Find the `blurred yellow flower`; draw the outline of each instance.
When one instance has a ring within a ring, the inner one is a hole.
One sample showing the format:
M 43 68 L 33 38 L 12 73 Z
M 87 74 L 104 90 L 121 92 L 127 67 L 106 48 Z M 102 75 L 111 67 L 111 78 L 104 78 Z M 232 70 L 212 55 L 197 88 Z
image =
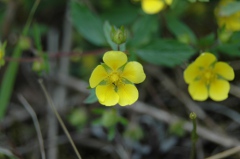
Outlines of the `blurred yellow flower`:
M 230 85 L 228 81 L 233 80 L 234 78 L 234 72 L 231 66 L 224 62 L 217 62 L 216 58 L 213 54 L 205 52 L 200 55 L 194 62 L 190 64 L 184 72 L 184 79 L 187 84 L 189 84 L 188 90 L 190 94 L 193 99 L 198 101 L 202 101 L 207 100 L 208 96 L 215 101 L 220 101 L 224 100 L 228 97 L 228 93 L 230 89 Z
M 96 67 L 93 71 L 89 80 L 90 85 L 91 89 L 96 87 L 96 95 L 100 103 L 106 106 L 113 106 L 117 104 L 124 106 L 133 104 L 138 98 L 138 91 L 134 84 L 140 83 L 144 81 L 146 77 L 143 68 L 141 64 L 135 61 L 127 62 L 127 57 L 125 53 L 120 51 L 109 51 L 104 54 L 103 59 L 104 63 Z
M 239 31 L 240 29 L 240 11 L 238 11 L 232 14 L 228 15 L 223 14 L 222 9 L 224 7 L 225 7 L 231 3 L 236 2 L 236 0 L 221 0 L 219 4 L 215 10 L 215 15 L 217 19 L 217 22 L 220 27 L 226 27 L 224 28 L 228 31 Z
M 143 11 L 148 14 L 155 14 L 163 10 L 167 5 L 171 5 L 173 0 L 141 0 L 141 3 Z
M 5 42 L 2 44 L 0 41 L 0 67 L 4 65 L 5 63 L 4 57 L 5 55 L 5 50 L 7 43 Z

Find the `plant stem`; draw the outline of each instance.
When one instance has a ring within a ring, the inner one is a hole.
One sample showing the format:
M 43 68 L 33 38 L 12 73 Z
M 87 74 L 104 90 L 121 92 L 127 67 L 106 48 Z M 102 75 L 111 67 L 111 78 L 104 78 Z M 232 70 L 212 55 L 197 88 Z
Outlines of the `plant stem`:
M 197 130 L 197 124 L 196 120 L 197 116 L 193 111 L 189 116 L 192 121 L 193 127 L 193 129 L 191 135 L 192 147 L 191 152 L 190 159 L 195 159 L 196 157 L 196 143 L 198 139 Z
M 42 80 L 39 80 L 40 85 L 44 93 L 47 100 L 53 111 L 59 122 L 70 142 L 78 158 L 78 159 L 82 159 L 79 152 L 78 151 L 72 139 L 70 134 L 67 129 L 59 114 L 56 109 L 54 104 L 47 91 L 44 85 Z

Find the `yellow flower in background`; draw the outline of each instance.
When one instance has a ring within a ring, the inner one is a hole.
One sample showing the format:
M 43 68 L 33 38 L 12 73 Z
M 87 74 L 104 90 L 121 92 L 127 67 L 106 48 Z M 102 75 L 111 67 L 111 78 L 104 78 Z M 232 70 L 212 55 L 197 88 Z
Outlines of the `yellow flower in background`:
M 89 80 L 90 86 L 92 88 L 96 88 L 96 95 L 100 103 L 106 106 L 113 106 L 117 104 L 124 106 L 133 104 L 137 100 L 139 95 L 137 89 L 134 84 L 140 83 L 144 81 L 146 77 L 143 68 L 141 64 L 135 61 L 127 62 L 127 57 L 125 53 L 120 51 L 109 51 L 104 54 L 103 59 L 104 63 L 96 67 L 93 71 Z
M 0 67 L 4 65 L 5 63 L 4 57 L 5 55 L 5 50 L 7 43 L 8 42 L 4 42 L 3 45 L 0 41 Z
M 163 10 L 167 5 L 171 5 L 173 0 L 141 0 L 141 3 L 143 11 L 148 14 L 155 14 Z
M 225 7 L 231 3 L 236 2 L 238 2 L 235 0 L 221 0 L 219 4 L 215 10 L 215 15 L 217 19 L 217 22 L 220 27 L 226 27 L 224 28 L 228 31 L 239 31 L 240 29 L 240 11 L 234 12 L 233 14 L 227 15 L 229 14 L 224 14 L 222 11 L 223 7 Z
M 231 66 L 224 62 L 217 62 L 216 58 L 213 54 L 209 53 L 205 52 L 207 53 L 202 53 L 194 62 L 190 64 L 184 72 L 184 79 L 187 84 L 189 84 L 188 90 L 191 96 L 194 100 L 202 101 L 207 100 L 208 96 L 215 101 L 220 101 L 225 100 L 228 96 L 229 91 L 230 89 L 230 85 L 228 81 L 230 81 L 234 79 L 234 72 Z

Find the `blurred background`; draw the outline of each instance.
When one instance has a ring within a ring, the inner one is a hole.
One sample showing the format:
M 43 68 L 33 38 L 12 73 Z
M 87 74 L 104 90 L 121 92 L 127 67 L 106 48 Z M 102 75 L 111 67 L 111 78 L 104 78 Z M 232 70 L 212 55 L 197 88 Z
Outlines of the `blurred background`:
M 240 146 L 240 116 L 239 112 L 240 84 L 239 72 L 240 68 L 240 28 L 232 30 L 228 28 L 226 24 L 240 25 L 240 8 L 239 1 L 221 8 L 218 0 L 201 1 L 187 0 L 175 0 L 169 5 L 165 4 L 163 9 L 154 14 L 144 13 L 140 0 L 50 0 L 0 0 L 0 24 L 1 51 L 5 53 L 0 71 L 0 159 L 42 159 L 44 155 L 48 159 L 78 159 L 69 141 L 44 94 L 38 81 L 41 79 L 83 159 L 185 159 L 189 158 L 203 159 L 233 147 Z M 127 33 L 127 41 L 118 48 L 127 54 L 130 61 L 138 61 L 143 65 L 147 80 L 137 86 L 139 93 L 139 99 L 134 105 L 123 107 L 119 106 L 107 107 L 98 103 L 94 89 L 89 89 L 89 78 L 94 68 L 101 63 L 103 54 L 109 50 L 115 50 L 119 47 L 112 42 L 110 37 L 112 26 L 119 29 L 123 25 Z M 232 82 L 229 96 L 225 101 L 217 102 L 210 99 L 202 102 L 194 101 L 188 93 L 188 85 L 184 82 L 183 73 L 187 66 L 203 52 L 211 52 L 221 61 L 229 63 L 235 71 L 235 78 Z M 196 156 L 191 157 L 192 143 L 191 136 L 192 122 L 189 118 L 190 112 L 195 112 L 197 116 L 197 124 L 198 140 L 196 144 Z M 225 18 L 225 14 L 230 17 L 234 15 L 235 19 L 228 18 L 225 25 L 221 25 L 219 18 Z M 240 153 L 235 153 L 224 158 L 231 159 L 240 159 Z

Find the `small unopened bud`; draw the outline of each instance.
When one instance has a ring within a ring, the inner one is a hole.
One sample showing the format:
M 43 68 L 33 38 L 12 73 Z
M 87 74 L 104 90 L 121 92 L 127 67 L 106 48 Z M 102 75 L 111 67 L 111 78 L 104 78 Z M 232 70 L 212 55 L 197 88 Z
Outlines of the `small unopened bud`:
M 196 113 L 192 112 L 191 112 L 189 116 L 189 117 L 191 120 L 195 120 L 197 117 Z
M 22 50 L 26 50 L 30 48 L 31 46 L 31 42 L 29 38 L 27 37 L 25 37 L 21 36 L 19 40 L 19 44 Z
M 34 61 L 32 66 L 32 70 L 35 72 L 40 72 L 44 70 L 45 68 L 44 61 L 42 60 L 38 60 L 40 61 Z
M 127 33 L 125 29 L 124 30 L 124 26 L 120 26 L 122 27 L 119 29 L 115 29 L 114 25 L 113 27 L 112 25 L 111 34 L 110 33 L 112 41 L 118 45 L 122 44 L 122 43 L 126 42 L 127 37 Z

